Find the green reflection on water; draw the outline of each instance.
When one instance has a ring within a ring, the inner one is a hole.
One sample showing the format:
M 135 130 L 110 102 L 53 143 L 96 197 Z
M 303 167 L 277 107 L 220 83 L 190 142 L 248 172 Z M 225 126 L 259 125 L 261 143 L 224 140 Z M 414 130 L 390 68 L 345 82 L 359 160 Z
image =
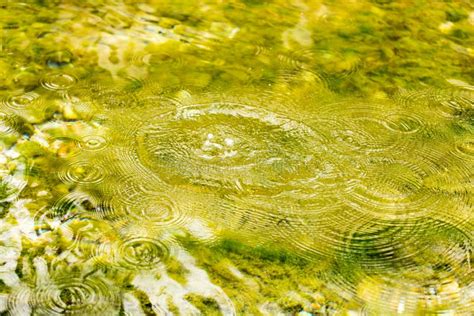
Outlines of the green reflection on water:
M 436 313 L 468 315 L 474 304 L 471 260 L 473 237 L 473 97 L 472 74 L 474 10 L 468 2 L 384 1 L 140 1 L 8 1 L 1 3 L 0 107 L 0 195 L 1 311 L 15 315 L 170 315 L 250 315 L 417 314 Z

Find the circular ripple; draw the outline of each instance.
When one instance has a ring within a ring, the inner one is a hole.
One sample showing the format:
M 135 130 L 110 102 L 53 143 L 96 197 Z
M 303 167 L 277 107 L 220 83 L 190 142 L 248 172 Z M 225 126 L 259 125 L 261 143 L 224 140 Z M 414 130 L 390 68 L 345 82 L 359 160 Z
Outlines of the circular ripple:
M 93 151 L 98 151 L 104 149 L 107 145 L 107 140 L 103 137 L 99 135 L 90 135 L 83 137 L 80 142 L 80 147 L 86 150 Z
M 379 268 L 386 264 L 392 265 L 394 260 L 402 260 L 404 257 L 397 256 L 397 254 L 415 234 L 416 225 L 411 224 L 403 221 L 380 221 L 372 220 L 370 221 L 356 221 L 351 229 L 341 241 L 344 246 L 339 249 L 348 259 L 357 261 L 358 264 L 370 265 Z
M 460 90 L 446 90 L 430 91 L 426 97 L 429 101 L 429 105 L 433 107 L 439 111 L 445 116 L 452 116 L 456 117 L 466 112 L 472 111 L 474 108 L 474 93 L 473 91 L 458 89 Z
M 402 160 L 380 157 L 373 157 L 364 162 L 361 169 L 363 176 L 349 196 L 349 203 L 364 212 L 368 212 L 382 218 L 391 218 L 391 216 L 405 216 L 423 212 L 425 207 L 434 202 L 430 193 L 423 190 L 423 183 L 424 179 L 427 175 L 423 168 L 417 164 Z
M 317 119 L 311 120 L 311 126 L 321 131 L 331 143 L 330 150 L 352 157 L 362 155 L 395 150 L 400 150 L 405 147 L 409 146 L 400 133 L 393 133 L 393 129 L 399 129 L 397 126 L 396 116 L 390 117 L 392 122 L 386 120 L 380 113 L 383 109 L 381 105 L 371 105 L 346 102 L 324 104 L 319 111 Z M 386 127 L 389 126 L 392 130 Z
M 401 91 L 395 98 L 395 100 L 405 106 L 410 107 L 414 107 L 412 105 L 423 106 L 430 111 L 434 110 L 435 112 L 443 117 L 455 117 L 465 112 L 471 111 L 474 107 L 473 96 L 473 91 L 458 89 L 453 89 L 449 90 L 445 89 L 425 89 L 427 90 L 415 91 Z
M 334 197 L 322 197 L 318 194 L 306 196 L 299 196 L 297 191 L 286 194 L 282 194 L 268 198 L 268 196 L 255 196 L 235 197 L 229 196 L 229 200 L 222 203 L 214 214 L 210 213 L 210 217 L 214 222 L 223 227 L 225 231 L 233 231 L 252 245 L 259 242 L 267 243 L 271 240 L 274 244 L 288 249 L 310 260 L 330 256 L 343 246 L 343 237 L 356 220 L 365 221 L 364 216 L 359 212 L 349 213 L 349 208 L 341 203 Z
M 45 88 L 49 90 L 57 91 L 58 90 L 66 90 L 72 87 L 77 81 L 77 79 L 73 76 L 68 74 L 60 73 L 58 74 L 51 74 L 47 75 L 41 79 L 41 85 Z
M 115 194 L 114 205 L 117 210 L 126 211 L 123 213 L 137 220 L 145 220 L 149 223 L 153 223 L 160 226 L 173 226 L 180 223 L 185 220 L 184 215 L 181 209 L 177 204 L 183 197 L 179 194 L 173 191 L 164 191 L 165 188 L 162 188 L 159 183 L 154 182 L 149 179 L 146 181 L 142 178 L 125 177 L 122 183 L 114 187 L 115 192 L 110 194 Z
M 86 213 L 92 215 L 96 215 L 98 207 L 92 197 L 87 194 L 79 192 L 72 192 L 56 200 L 53 205 L 43 208 L 36 213 L 34 217 L 35 225 L 35 230 L 38 236 L 51 231 L 61 226 L 62 226 Z
M 355 74 L 362 66 L 362 61 L 355 55 L 344 54 L 333 51 L 319 50 L 316 60 L 318 61 L 318 67 L 323 69 L 325 73 L 329 76 L 336 78 L 343 78 L 351 76 Z
M 96 90 L 91 90 L 92 94 L 88 95 L 97 101 L 101 105 L 107 109 L 120 109 L 133 108 L 139 106 L 139 101 L 136 95 L 125 90 L 127 89 L 119 90 L 100 89 Z
M 0 112 L 0 133 L 3 134 L 9 134 L 13 133 L 18 129 L 19 125 L 15 117 L 9 114 L 4 112 Z
M 131 205 L 126 206 L 126 213 L 132 218 L 139 220 L 144 220 L 155 225 L 167 227 L 178 226 L 182 225 L 186 218 L 180 208 L 165 194 L 153 194 L 151 195 L 138 196 L 131 199 L 134 203 Z
M 474 159 L 474 137 L 473 139 L 469 139 L 458 141 L 455 146 L 455 153 L 460 157 L 465 158 Z
M 334 146 L 330 149 L 343 153 L 351 152 L 356 153 L 364 153 L 369 152 L 380 151 L 386 149 L 387 147 L 382 145 L 380 141 L 377 136 L 372 134 L 368 131 L 361 128 L 353 124 L 346 124 L 339 129 L 330 129 L 330 134 L 334 142 Z
M 134 237 L 126 240 L 119 244 L 115 251 L 115 258 L 118 264 L 129 269 L 152 269 L 161 263 L 166 261 L 169 255 L 169 251 L 168 247 L 158 240 L 145 237 Z
M 25 286 L 22 286 L 15 289 L 8 297 L 7 305 L 9 314 L 12 315 L 29 315 L 31 312 L 30 307 L 33 294 L 33 289 L 29 288 Z
M 120 300 L 117 294 L 111 286 L 98 278 L 87 278 L 68 277 L 55 280 L 54 284 L 50 284 L 39 287 L 35 292 L 33 299 L 32 304 L 39 313 L 43 315 L 103 315 L 108 312 L 115 311 L 119 306 Z
M 391 114 L 385 118 L 384 124 L 389 130 L 406 134 L 416 133 L 418 131 L 423 127 L 423 122 L 418 118 L 414 116 L 402 114 Z
M 34 105 L 36 106 L 37 101 L 40 99 L 40 95 L 34 92 L 28 92 L 20 95 L 12 96 L 11 96 L 2 102 L 6 105 L 6 106 L 15 110 L 27 108 L 28 107 Z
M 303 68 L 307 66 L 312 63 L 315 58 L 313 50 L 307 49 L 302 49 L 298 50 L 293 50 L 288 52 L 284 54 L 279 54 L 277 57 L 278 61 L 293 68 Z M 258 53 L 255 54 L 258 55 Z
M 95 118 L 98 119 L 100 114 L 99 109 L 99 105 L 97 101 L 93 98 L 92 93 L 88 95 L 84 89 L 78 89 L 75 85 L 70 89 L 61 91 L 62 101 L 64 105 L 70 108 L 85 121 L 90 121 Z
M 63 169 L 59 174 L 60 179 L 65 182 L 69 182 L 83 184 L 89 184 L 98 183 L 102 181 L 104 177 L 103 171 L 100 167 L 87 162 L 75 162 L 63 168 Z
M 406 312 L 415 313 L 416 308 L 428 304 L 428 308 L 435 307 L 430 304 L 435 302 L 441 306 L 454 302 L 461 303 L 462 297 L 468 293 L 473 284 L 470 263 L 472 248 L 472 227 L 463 223 L 450 223 L 428 218 L 424 218 L 418 221 L 402 222 L 371 223 L 355 227 L 351 234 L 347 236 L 345 249 L 341 249 L 340 257 L 335 264 L 331 282 L 340 287 L 344 293 L 352 293 L 364 303 L 372 307 L 378 306 L 385 311 L 396 311 L 401 301 L 407 302 L 411 301 L 414 305 L 405 304 Z
M 171 112 L 155 117 L 139 130 L 136 137 L 139 158 L 142 163 L 169 183 L 176 184 L 190 183 L 195 185 L 239 189 L 264 187 L 271 188 L 295 179 L 314 176 L 321 161 L 317 159 L 318 151 L 323 151 L 320 139 L 308 126 L 281 116 L 244 105 L 232 103 L 214 103 L 186 107 L 177 112 Z
M 68 237 L 69 241 L 64 240 L 63 244 L 63 248 L 66 248 L 79 257 L 84 258 L 96 258 L 97 251 L 103 244 L 110 243 L 117 240 L 116 232 L 110 222 L 102 219 L 98 219 L 93 216 L 96 214 L 82 213 L 75 217 L 73 222 L 66 227 L 62 227 L 61 232 L 65 232 L 67 227 L 67 233 L 63 234 Z

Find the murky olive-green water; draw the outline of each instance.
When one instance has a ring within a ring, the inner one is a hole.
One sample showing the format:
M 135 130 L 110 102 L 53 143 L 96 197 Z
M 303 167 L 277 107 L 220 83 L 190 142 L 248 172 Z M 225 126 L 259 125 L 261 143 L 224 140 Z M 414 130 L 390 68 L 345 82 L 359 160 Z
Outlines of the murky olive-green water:
M 267 1 L 254 0 L 40 1 L 4 1 L 0 1 L 0 315 L 472 315 L 474 308 L 474 273 L 471 267 L 474 225 L 474 6 L 468 1 L 315 0 Z

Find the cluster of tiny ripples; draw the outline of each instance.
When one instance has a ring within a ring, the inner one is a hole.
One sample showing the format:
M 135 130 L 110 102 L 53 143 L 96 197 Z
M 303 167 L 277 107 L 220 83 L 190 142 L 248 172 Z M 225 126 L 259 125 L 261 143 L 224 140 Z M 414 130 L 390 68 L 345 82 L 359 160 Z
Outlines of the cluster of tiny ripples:
M 200 6 L 168 3 L 157 9 L 158 3 L 96 5 L 71 2 L 45 11 L 34 5 L 9 2 L 0 9 L 7 16 L 1 60 L 11 81 L 3 80 L 0 98 L 0 133 L 5 149 L 19 150 L 26 181 L 22 194 L 2 202 L 2 222 L 20 237 L 3 237 L 5 264 L 0 267 L 0 309 L 11 315 L 173 315 L 173 303 L 182 315 L 208 314 L 180 297 L 189 292 L 213 298 L 223 315 L 254 314 L 240 309 L 243 300 L 229 284 L 243 282 L 240 277 L 229 278 L 215 272 L 208 261 L 188 257 L 185 240 L 213 250 L 229 237 L 249 247 L 278 249 L 320 268 L 306 279 L 323 283 L 337 300 L 289 309 L 282 306 L 265 314 L 302 315 L 331 315 L 350 311 L 357 315 L 414 314 L 426 312 L 467 315 L 474 309 L 474 281 L 471 256 L 474 239 L 474 87 L 460 80 L 442 87 L 416 86 L 411 90 L 393 85 L 393 89 L 341 94 L 341 86 L 349 91 L 359 77 L 370 77 L 370 58 L 316 46 L 311 28 L 334 15 L 346 16 L 341 8 L 317 4 L 318 10 L 303 2 L 263 4 L 252 1 L 236 1 L 229 5 L 199 2 Z M 39 32 L 35 38 L 8 37 L 21 29 L 23 21 L 36 21 L 33 27 L 49 29 L 59 48 L 41 48 L 49 32 Z M 258 308 L 261 313 L 271 300 L 306 291 L 305 286 L 288 280 L 294 287 L 277 298 L 262 298 Z M 253 19 L 255 28 L 265 28 L 279 40 L 252 37 L 245 23 Z M 181 262 L 186 280 L 182 285 L 168 276 L 175 261 Z M 214 6 L 235 13 L 234 19 L 205 18 Z M 264 260 L 258 272 L 242 269 L 251 282 L 267 272 Z M 207 271 L 214 284 L 192 287 Z M 6 174 L 17 166 L 1 162 Z M 237 258 L 227 260 L 239 269 Z M 54 12 L 48 19 L 38 13 Z M 260 291 L 265 292 L 264 280 L 259 283 Z M 359 45 L 356 39 L 349 44 L 355 49 Z M 280 22 L 288 14 L 290 22 Z M 11 207 L 11 217 L 3 215 Z M 364 10 L 356 6 L 347 10 Z

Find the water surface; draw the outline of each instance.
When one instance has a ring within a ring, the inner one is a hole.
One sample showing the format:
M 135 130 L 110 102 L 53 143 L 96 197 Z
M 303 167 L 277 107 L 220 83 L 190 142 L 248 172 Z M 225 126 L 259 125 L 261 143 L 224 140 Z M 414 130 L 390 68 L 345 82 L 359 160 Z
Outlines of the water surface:
M 470 315 L 474 307 L 474 281 L 472 267 L 474 185 L 474 130 L 473 43 L 474 7 L 467 1 L 255 1 L 147 1 L 2 1 L 0 9 L 1 38 L 0 47 L 0 261 L 0 312 L 10 315 Z

